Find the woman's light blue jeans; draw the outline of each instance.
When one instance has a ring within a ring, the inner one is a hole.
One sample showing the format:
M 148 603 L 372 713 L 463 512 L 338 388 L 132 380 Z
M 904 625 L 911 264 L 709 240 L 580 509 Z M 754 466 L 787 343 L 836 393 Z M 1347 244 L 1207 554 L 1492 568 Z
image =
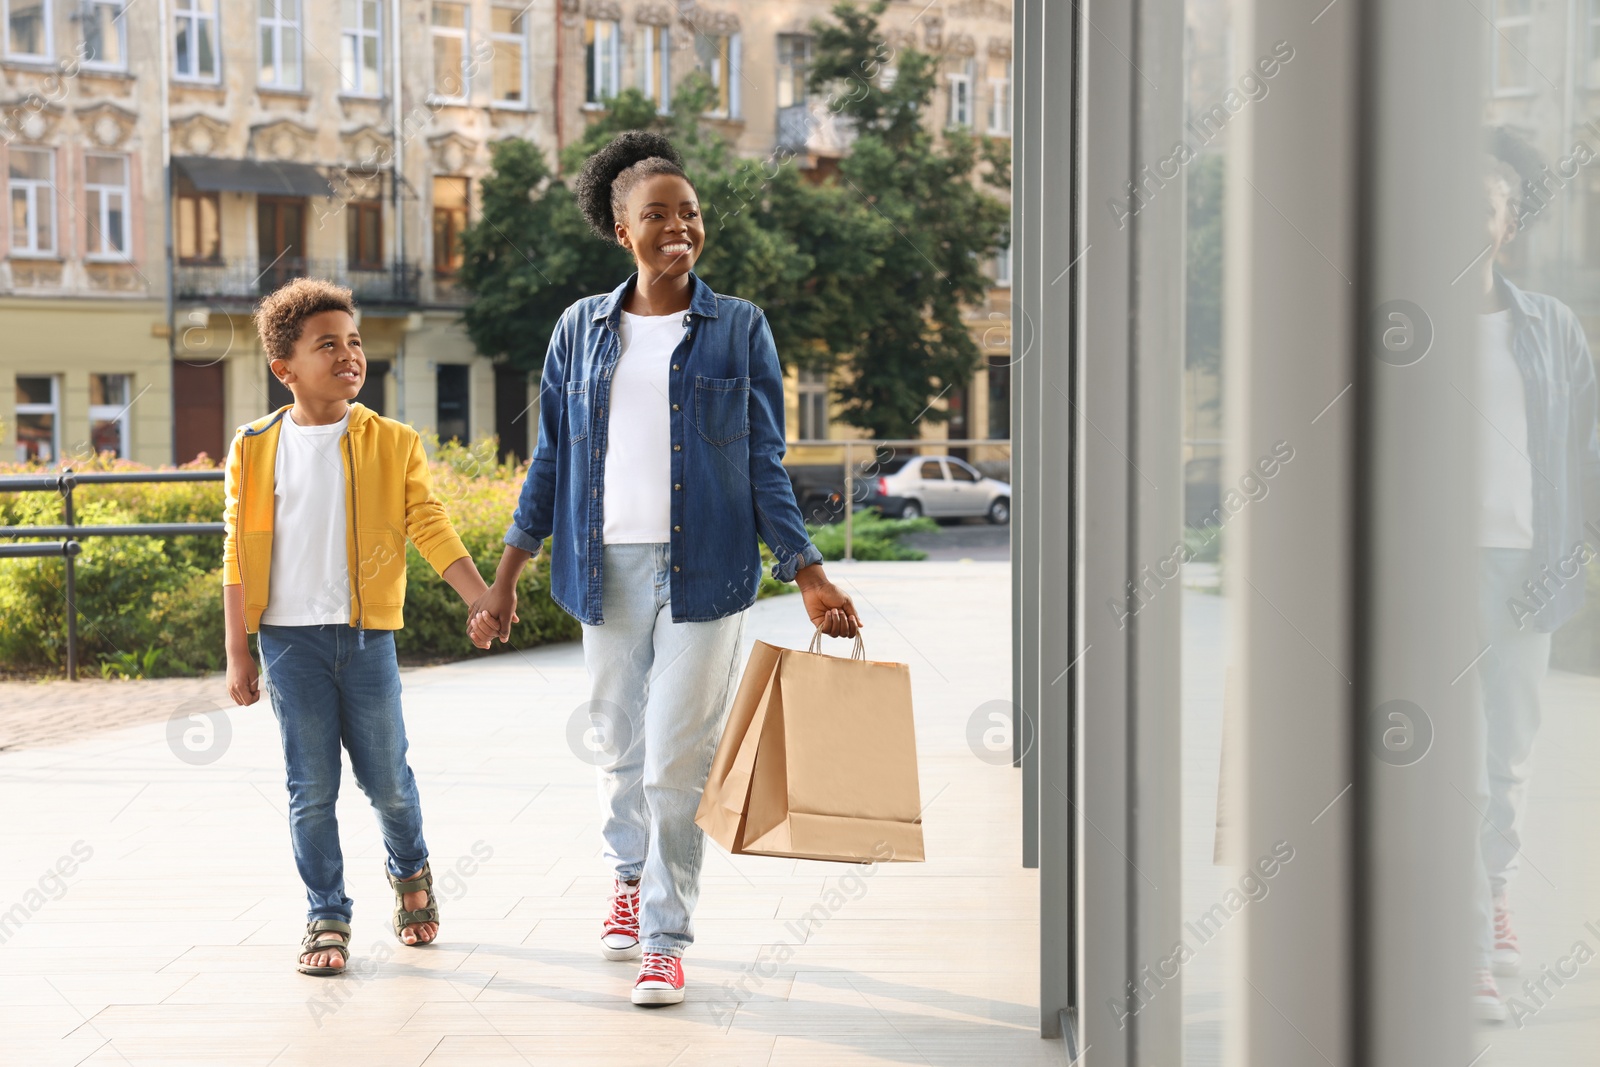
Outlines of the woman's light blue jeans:
M 605 856 L 621 881 L 640 880 L 640 937 L 643 949 L 679 957 L 693 940 L 692 915 L 698 896 L 705 837 L 694 821 L 736 681 L 745 612 L 710 621 L 673 623 L 670 602 L 670 551 L 667 543 L 606 544 L 603 557 L 602 625 L 583 625 L 584 660 L 591 680 L 590 716 L 605 725 L 614 739 L 598 768 Z
M 341 780 L 340 745 L 348 752 L 356 780 L 377 812 L 391 872 L 402 879 L 420 871 L 427 858 L 417 786 L 406 756 L 408 746 L 401 711 L 401 686 L 392 631 L 366 630 L 362 642 L 356 630 L 344 624 L 316 626 L 261 626 L 258 639 L 263 668 L 263 682 L 280 726 L 287 776 L 290 833 L 297 868 L 307 890 L 309 919 L 351 920 L 352 902 L 344 893 L 343 860 L 335 811 Z

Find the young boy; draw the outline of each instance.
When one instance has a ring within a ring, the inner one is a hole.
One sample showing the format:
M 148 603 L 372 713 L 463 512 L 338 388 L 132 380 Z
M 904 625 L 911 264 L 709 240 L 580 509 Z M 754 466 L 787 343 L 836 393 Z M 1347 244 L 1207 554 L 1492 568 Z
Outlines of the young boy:
M 417 431 L 353 403 L 365 377 L 365 363 L 351 291 L 321 280 L 299 278 L 261 300 L 254 317 L 273 374 L 293 393 L 295 403 L 239 429 L 230 447 L 225 484 L 224 597 L 228 693 L 241 706 L 259 700 L 259 679 L 246 634 L 257 633 L 265 681 L 281 730 L 290 799 L 291 838 L 298 870 L 307 888 L 309 921 L 296 966 L 306 975 L 336 976 L 347 963 L 352 901 L 344 894 L 342 857 L 335 814 L 344 744 L 357 780 L 377 812 L 388 855 L 386 871 L 397 896 L 392 926 L 402 944 L 425 945 L 437 938 L 439 916 L 428 865 L 416 782 L 408 763 L 393 632 L 402 626 L 407 538 L 469 605 L 487 588 L 432 489 Z

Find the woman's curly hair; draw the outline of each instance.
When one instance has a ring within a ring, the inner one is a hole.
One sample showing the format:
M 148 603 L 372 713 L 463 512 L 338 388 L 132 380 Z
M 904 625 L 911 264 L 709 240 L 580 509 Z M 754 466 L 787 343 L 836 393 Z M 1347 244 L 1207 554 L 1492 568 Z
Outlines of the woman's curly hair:
M 574 195 L 585 218 L 596 235 L 609 242 L 616 241 L 615 224 L 617 216 L 625 214 L 627 196 L 643 178 L 658 175 L 672 175 L 686 178 L 680 153 L 664 135 L 646 130 L 630 130 L 622 133 L 587 159 L 574 185 Z

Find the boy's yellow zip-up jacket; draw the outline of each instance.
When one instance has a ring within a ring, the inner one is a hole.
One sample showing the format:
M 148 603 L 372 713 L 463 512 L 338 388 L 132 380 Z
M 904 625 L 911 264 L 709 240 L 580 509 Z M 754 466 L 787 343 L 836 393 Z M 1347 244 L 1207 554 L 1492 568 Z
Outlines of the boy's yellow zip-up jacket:
M 419 435 L 410 426 L 378 415 L 359 403 L 351 403 L 349 424 L 339 443 L 345 470 L 347 555 L 350 580 L 350 626 L 392 631 L 402 628 L 406 575 L 406 540 L 410 540 L 433 569 L 440 573 L 469 552 L 456 534 L 443 504 L 433 495 L 429 470 Z M 231 445 L 225 475 L 223 584 L 243 584 L 247 632 L 254 633 L 268 601 L 274 528 L 275 466 L 281 422 L 291 408 L 287 406 L 238 430 Z

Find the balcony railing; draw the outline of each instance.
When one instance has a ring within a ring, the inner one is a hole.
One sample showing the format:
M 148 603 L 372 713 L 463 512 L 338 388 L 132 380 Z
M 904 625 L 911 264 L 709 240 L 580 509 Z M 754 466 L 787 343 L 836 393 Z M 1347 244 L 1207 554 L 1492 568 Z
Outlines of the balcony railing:
M 845 154 L 855 137 L 854 121 L 831 110 L 823 100 L 814 100 L 807 103 L 777 108 L 777 148 L 792 152 L 836 156 Z
M 399 264 L 377 268 L 357 268 L 340 261 L 306 260 L 286 257 L 275 262 L 263 263 L 254 258 L 213 263 L 183 263 L 175 266 L 175 295 L 178 299 L 225 300 L 231 299 L 253 301 L 295 278 L 309 276 L 327 279 L 350 288 L 359 303 L 373 305 L 416 303 L 420 298 L 420 268 L 413 264 Z

